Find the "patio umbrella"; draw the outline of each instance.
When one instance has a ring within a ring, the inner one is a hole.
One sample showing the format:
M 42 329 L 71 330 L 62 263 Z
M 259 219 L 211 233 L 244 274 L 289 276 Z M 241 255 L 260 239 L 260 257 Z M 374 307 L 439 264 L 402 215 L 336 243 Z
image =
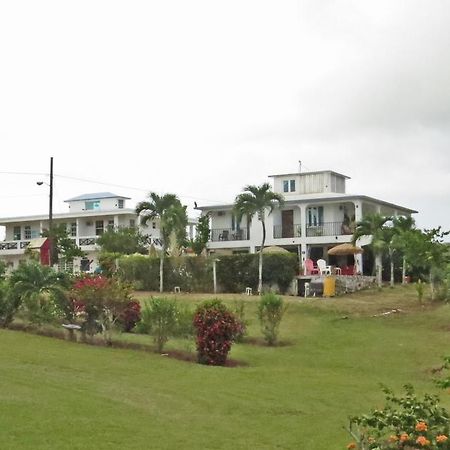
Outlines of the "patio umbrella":
M 345 243 L 336 246 L 328 250 L 328 255 L 353 255 L 363 253 L 364 250 L 360 247 L 353 245 L 349 243 Z
M 263 252 L 264 253 L 289 253 L 289 251 L 281 247 L 277 246 L 267 246 L 269 247 L 264 247 Z

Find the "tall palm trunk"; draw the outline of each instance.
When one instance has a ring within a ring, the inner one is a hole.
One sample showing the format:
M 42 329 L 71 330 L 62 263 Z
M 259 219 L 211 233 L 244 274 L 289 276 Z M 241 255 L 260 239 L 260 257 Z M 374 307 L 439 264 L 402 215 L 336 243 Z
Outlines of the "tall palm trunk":
M 162 252 L 160 258 L 160 268 L 159 272 L 160 286 L 160 293 L 163 293 L 164 284 L 163 281 L 163 276 L 164 260 L 165 250 L 163 247 Z
M 382 288 L 382 255 L 379 253 L 378 252 L 375 256 L 375 265 L 376 271 L 377 283 L 378 287 Z
M 394 252 L 392 248 L 389 248 L 390 267 L 390 287 L 394 287 Z
M 266 236 L 266 232 L 265 221 L 261 219 L 262 227 L 262 241 L 261 246 L 259 252 L 259 273 L 258 290 L 258 294 L 261 295 L 262 294 L 263 282 L 262 277 L 263 257 L 263 252 Z
M 406 258 L 407 257 L 403 256 L 402 269 L 402 284 L 406 284 Z

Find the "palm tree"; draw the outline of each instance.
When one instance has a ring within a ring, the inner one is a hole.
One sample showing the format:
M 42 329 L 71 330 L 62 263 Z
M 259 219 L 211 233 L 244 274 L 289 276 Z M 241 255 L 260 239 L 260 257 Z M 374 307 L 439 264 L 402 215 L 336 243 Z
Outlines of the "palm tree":
M 386 243 L 384 233 L 384 225 L 392 218 L 383 216 L 380 214 L 367 214 L 361 221 L 357 222 L 354 233 L 352 237 L 352 243 L 355 244 L 358 239 L 364 236 L 372 237 L 371 245 L 375 256 L 375 266 L 378 286 L 382 287 L 382 256 L 383 252 L 386 247 Z
M 38 262 L 32 261 L 18 265 L 18 269 L 13 272 L 10 278 L 10 284 L 12 287 L 12 294 L 17 301 L 21 303 L 25 303 L 30 314 L 31 320 L 39 322 L 45 318 L 45 314 L 51 309 L 51 302 L 53 301 L 61 307 L 67 299 L 68 277 L 61 273 L 56 272 L 52 267 L 40 265 Z
M 401 216 L 393 218 L 393 225 L 395 234 L 394 241 L 395 246 L 402 252 L 402 284 L 406 284 L 406 270 L 407 260 L 406 251 L 408 246 L 411 239 L 411 234 L 415 227 L 415 223 L 414 219 L 410 216 Z
M 244 192 L 238 195 L 235 200 L 234 207 L 237 217 L 237 222 L 239 224 L 244 214 L 251 220 L 256 213 L 262 226 L 262 240 L 259 252 L 259 272 L 258 293 L 262 294 L 262 277 L 263 251 L 266 238 L 266 229 L 265 222 L 266 210 L 269 210 L 268 214 L 271 213 L 276 205 L 282 207 L 284 203 L 284 198 L 282 194 L 272 192 L 271 187 L 269 183 L 265 183 L 260 186 L 250 185 L 243 187 Z
M 188 220 L 187 218 L 186 207 L 182 205 L 178 197 L 174 194 L 165 194 L 161 196 L 151 191 L 148 195 L 148 201 L 141 201 L 136 207 L 136 213 L 141 214 L 141 224 L 145 225 L 149 221 L 158 219 L 160 224 L 160 231 L 162 250 L 160 253 L 160 292 L 163 292 L 164 285 L 163 278 L 164 258 L 169 248 L 172 236 L 175 241 L 176 245 L 180 246 L 184 244 L 186 240 L 186 228 Z

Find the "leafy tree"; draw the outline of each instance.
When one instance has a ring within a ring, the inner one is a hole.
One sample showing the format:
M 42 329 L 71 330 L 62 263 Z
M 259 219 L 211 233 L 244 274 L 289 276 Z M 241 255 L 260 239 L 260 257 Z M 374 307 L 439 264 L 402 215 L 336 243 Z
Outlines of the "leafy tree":
M 263 281 L 262 277 L 263 259 L 263 251 L 266 238 L 266 228 L 265 224 L 266 210 L 269 210 L 268 215 L 272 212 L 276 205 L 282 207 L 284 203 L 284 197 L 280 194 L 272 192 L 271 187 L 269 183 L 265 183 L 260 186 L 249 185 L 244 187 L 243 192 L 236 197 L 234 205 L 234 209 L 237 215 L 237 221 L 239 224 L 244 214 L 251 220 L 255 214 L 261 223 L 262 229 L 262 239 L 259 251 L 259 271 L 258 292 L 261 296 L 262 290 L 262 285 Z
M 139 203 L 136 208 L 136 213 L 141 215 L 141 222 L 144 226 L 148 221 L 159 219 L 159 224 L 162 247 L 160 254 L 160 292 L 163 292 L 164 285 L 163 280 L 164 258 L 170 246 L 171 238 L 175 245 L 179 247 L 186 243 L 186 228 L 188 220 L 186 210 L 186 206 L 182 205 L 178 197 L 174 194 L 166 194 L 161 196 L 151 191 L 148 196 L 148 200 Z
M 196 235 L 194 239 L 189 241 L 189 245 L 197 255 L 200 255 L 206 247 L 207 243 L 210 237 L 209 214 L 201 216 L 198 220 L 196 227 Z
M 0 280 L 0 327 L 7 327 L 13 320 L 16 313 L 21 305 L 21 298 L 18 296 L 12 296 L 12 290 L 10 284 L 3 280 Z
M 55 311 L 55 307 L 63 297 L 65 299 L 69 281 L 67 275 L 57 272 L 52 268 L 47 266 L 43 266 L 33 260 L 28 262 L 20 264 L 18 268 L 12 274 L 10 278 L 10 283 L 12 287 L 11 295 L 13 295 L 17 302 L 25 304 L 31 320 L 34 322 L 40 323 L 51 318 Z
M 135 227 L 124 227 L 117 229 L 107 229 L 97 240 L 97 244 L 101 246 L 102 252 L 115 253 L 122 255 L 128 255 L 136 253 L 145 254 L 147 251 L 145 245 L 147 242 L 147 237 L 143 235 Z
M 355 244 L 358 239 L 364 236 L 367 236 L 373 238 L 370 245 L 375 255 L 375 267 L 378 286 L 382 287 L 382 255 L 387 246 L 386 237 L 387 237 L 384 231 L 385 225 L 392 218 L 383 216 L 379 214 L 367 214 L 361 221 L 357 222 L 354 233 L 352 237 L 352 243 Z
M 70 237 L 67 231 L 65 224 L 61 224 L 59 225 L 55 225 L 52 227 L 52 231 L 50 234 L 49 230 L 44 230 L 42 234 L 43 237 L 51 238 L 53 242 L 53 254 L 51 260 L 53 264 L 57 263 L 60 256 L 64 259 L 69 262 L 73 261 L 73 259 L 77 257 L 82 257 L 86 255 L 76 244 L 73 238 Z
M 441 227 L 423 231 L 419 230 L 414 230 L 409 234 L 408 243 L 406 247 L 406 256 L 414 267 L 427 273 L 429 279 L 431 290 L 431 297 L 434 301 L 435 289 L 436 274 L 448 264 L 449 260 L 448 250 L 447 246 L 443 243 L 444 237 L 450 234 L 449 231 L 442 231 Z

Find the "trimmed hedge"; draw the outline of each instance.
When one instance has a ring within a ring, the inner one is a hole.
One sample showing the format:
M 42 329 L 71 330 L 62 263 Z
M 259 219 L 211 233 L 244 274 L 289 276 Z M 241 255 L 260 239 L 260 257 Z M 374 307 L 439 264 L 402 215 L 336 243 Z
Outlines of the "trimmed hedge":
M 164 285 L 167 291 L 171 291 L 178 285 L 183 292 L 213 292 L 212 258 L 199 257 L 169 257 L 165 259 L 164 268 Z M 246 287 L 251 287 L 256 291 L 258 283 L 258 254 L 220 255 L 217 261 L 217 280 L 221 291 L 233 293 L 244 292 Z M 141 255 L 132 255 L 119 258 L 119 273 L 124 280 L 134 283 L 136 289 L 151 291 L 157 291 L 159 287 L 159 258 Z M 265 288 L 271 289 L 277 287 L 282 294 L 288 289 L 298 270 L 297 255 L 292 253 L 285 253 L 281 254 L 268 254 L 263 256 L 263 280 Z

